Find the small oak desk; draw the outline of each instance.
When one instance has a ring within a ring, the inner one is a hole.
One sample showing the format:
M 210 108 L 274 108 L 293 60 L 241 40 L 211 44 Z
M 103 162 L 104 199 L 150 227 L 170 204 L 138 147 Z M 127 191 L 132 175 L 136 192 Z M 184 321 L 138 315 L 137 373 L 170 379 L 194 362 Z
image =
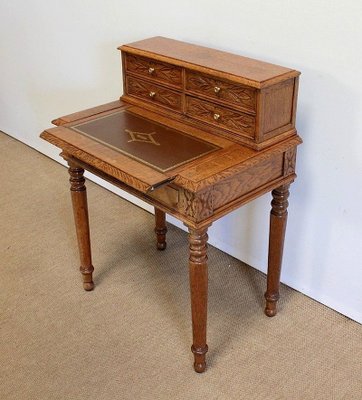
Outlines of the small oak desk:
M 89 171 L 134 195 L 155 207 L 155 230 L 158 250 L 166 249 L 166 233 L 165 212 L 183 221 L 189 230 L 189 267 L 192 315 L 194 367 L 197 372 L 205 371 L 207 302 L 207 229 L 214 221 L 246 203 L 270 191 L 273 197 L 270 224 L 269 255 L 265 314 L 274 317 L 279 296 L 279 283 L 288 204 L 289 185 L 295 178 L 296 146 L 302 142 L 295 129 L 296 102 L 299 72 L 286 68 L 160 37 L 156 37 L 121 47 L 123 68 L 124 94 L 120 100 L 56 119 L 53 123 L 58 126 L 44 131 L 40 137 L 60 148 L 69 165 L 71 192 L 84 290 L 92 290 L 94 286 L 92 275 L 94 269 L 92 264 L 84 170 Z

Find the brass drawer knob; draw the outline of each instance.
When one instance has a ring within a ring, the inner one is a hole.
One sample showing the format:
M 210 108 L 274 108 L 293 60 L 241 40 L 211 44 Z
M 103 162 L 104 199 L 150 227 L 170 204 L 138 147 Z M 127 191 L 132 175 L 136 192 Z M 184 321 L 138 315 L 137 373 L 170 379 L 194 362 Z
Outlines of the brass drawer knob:
M 214 120 L 216 120 L 216 121 L 220 119 L 220 114 L 216 113 L 214 113 L 213 116 Z
M 215 86 L 214 89 L 214 91 L 216 94 L 220 92 L 221 88 L 217 86 Z
M 154 73 L 153 72 L 155 71 L 155 68 L 151 67 L 149 67 L 148 72 L 150 75 Z
M 156 93 L 157 92 L 150 91 L 149 94 L 150 97 L 153 98 L 155 97 Z

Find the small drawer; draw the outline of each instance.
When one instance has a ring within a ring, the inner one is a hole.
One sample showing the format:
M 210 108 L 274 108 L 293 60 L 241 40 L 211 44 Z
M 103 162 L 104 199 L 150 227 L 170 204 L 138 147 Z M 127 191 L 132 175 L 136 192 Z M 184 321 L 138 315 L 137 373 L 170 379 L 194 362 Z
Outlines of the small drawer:
M 173 65 L 142 57 L 126 54 L 125 63 L 126 71 L 137 74 L 151 80 L 157 81 L 161 83 L 169 84 L 178 87 L 182 88 L 182 69 L 179 67 Z
M 187 95 L 186 100 L 186 112 L 189 116 L 199 120 L 204 121 L 218 127 L 232 131 L 240 135 L 245 136 L 253 139 L 255 135 L 255 117 L 241 112 L 234 111 L 222 106 L 210 102 L 197 99 Z
M 163 204 L 170 207 L 172 209 L 176 210 L 179 202 L 179 191 L 171 186 L 164 186 L 150 193 L 149 196 L 159 201 Z
M 126 88 L 127 94 L 141 99 L 150 103 L 163 106 L 174 110 L 181 111 L 181 102 L 182 97 L 180 93 L 174 91 L 154 84 L 149 82 L 144 81 L 128 76 L 126 78 Z
M 202 94 L 208 97 L 232 104 L 233 105 L 247 109 L 254 112 L 256 108 L 256 95 L 255 90 L 246 87 L 235 83 L 222 80 L 206 75 L 191 71 L 186 71 L 186 90 L 198 94 Z

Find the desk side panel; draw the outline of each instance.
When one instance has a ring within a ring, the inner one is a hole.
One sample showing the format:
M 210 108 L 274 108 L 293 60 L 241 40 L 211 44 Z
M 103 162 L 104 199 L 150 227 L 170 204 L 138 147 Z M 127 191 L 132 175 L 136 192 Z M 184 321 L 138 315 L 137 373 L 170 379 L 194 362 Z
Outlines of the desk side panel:
M 251 191 L 283 176 L 283 162 L 284 158 L 283 154 L 276 154 L 269 158 L 268 158 L 244 171 L 237 174 L 234 177 L 228 178 L 215 185 L 213 191 L 213 208 L 215 212 L 222 206 L 227 204 L 241 196 Z

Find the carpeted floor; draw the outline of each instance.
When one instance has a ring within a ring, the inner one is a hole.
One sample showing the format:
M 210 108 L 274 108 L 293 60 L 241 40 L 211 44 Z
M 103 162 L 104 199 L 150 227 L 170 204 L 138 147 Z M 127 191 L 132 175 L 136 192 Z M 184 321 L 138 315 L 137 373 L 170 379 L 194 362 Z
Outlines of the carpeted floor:
M 168 248 L 164 253 L 155 249 L 153 233 L 153 216 L 91 182 L 87 184 L 89 201 L 96 289 L 88 294 L 81 287 L 66 169 L 58 164 L 6 135 L 0 133 L 0 205 L 1 225 L 0 248 L 0 399 L 6 400 L 151 399 L 238 399 L 257 400 L 362 399 L 362 326 L 284 286 L 278 316 L 270 320 L 262 314 L 265 275 L 213 248 L 209 247 L 209 273 L 208 370 L 199 376 L 192 369 L 190 307 L 189 302 L 186 233 L 169 225 Z

